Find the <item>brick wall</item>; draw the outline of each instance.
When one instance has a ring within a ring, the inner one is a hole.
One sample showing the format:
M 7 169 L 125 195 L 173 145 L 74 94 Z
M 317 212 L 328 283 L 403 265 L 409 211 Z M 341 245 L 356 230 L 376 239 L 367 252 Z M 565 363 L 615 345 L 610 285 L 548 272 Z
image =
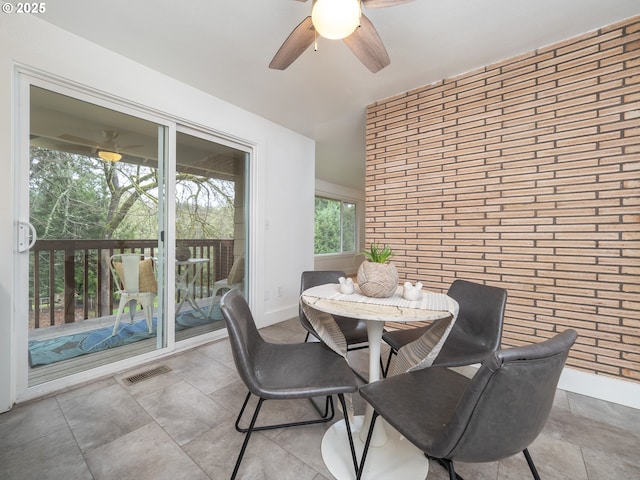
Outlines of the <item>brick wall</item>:
M 569 327 L 577 330 L 580 336 L 567 364 L 573 368 L 640 382 L 640 16 L 596 31 L 372 104 L 367 109 L 366 241 L 391 244 L 397 254 L 394 260 L 402 279 L 421 280 L 430 290 L 445 291 L 456 277 L 508 288 L 509 295 L 502 346 L 512 346 L 545 339 Z

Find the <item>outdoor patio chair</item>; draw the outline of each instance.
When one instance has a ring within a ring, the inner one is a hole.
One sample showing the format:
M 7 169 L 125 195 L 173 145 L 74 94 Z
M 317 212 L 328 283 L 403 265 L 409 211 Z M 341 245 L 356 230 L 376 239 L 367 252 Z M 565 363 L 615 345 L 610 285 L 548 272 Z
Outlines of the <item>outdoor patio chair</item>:
M 344 394 L 357 392 L 356 380 L 345 359 L 320 343 L 277 344 L 266 342 L 258 331 L 248 304 L 239 290 L 233 289 L 223 295 L 220 303 L 221 311 L 226 323 L 234 360 L 238 373 L 249 390 L 235 423 L 236 430 L 246 434 L 231 477 L 232 480 L 236 477 L 252 432 L 256 431 L 329 422 L 335 416 L 332 395 L 337 395 L 342 406 L 355 473 L 357 469 L 357 463 Z M 321 412 L 316 408 L 321 415 L 319 419 L 256 427 L 256 421 L 264 400 L 314 399 L 312 397 L 326 397 L 325 412 Z M 259 398 L 248 428 L 240 427 L 241 418 L 252 394 Z
M 127 253 L 125 254 L 116 254 L 110 257 L 109 266 L 120 295 L 120 301 L 113 331 L 113 335 L 117 334 L 118 327 L 126 305 L 129 304 L 130 321 L 133 322 L 138 301 L 144 310 L 149 333 L 153 332 L 153 306 L 154 300 L 157 295 L 157 282 L 155 274 L 155 266 L 153 258 L 145 258 L 143 254 Z
M 230 289 L 236 288 L 242 291 L 244 290 L 244 281 L 245 259 L 244 255 L 240 255 L 235 260 L 229 272 L 228 277 L 215 282 L 212 290 L 213 292 L 208 314 L 209 319 L 213 316 L 215 306 L 217 303 L 217 297 L 223 294 Z
M 498 461 L 522 451 L 534 478 L 540 480 L 528 448 L 543 429 L 551 411 L 558 382 L 570 349 L 577 337 L 575 330 L 567 330 L 546 341 L 495 352 L 487 357 L 471 379 L 445 367 L 431 367 L 394 376 L 360 387 L 360 395 L 375 409 L 362 456 L 357 479 L 362 477 L 372 433 L 377 417 L 381 416 L 405 438 L 428 456 L 447 468 L 450 480 L 463 480 L 455 472 L 453 461 L 476 463 Z
M 440 352 L 431 366 L 461 366 L 479 363 L 491 353 L 496 351 L 500 345 L 507 298 L 507 290 L 497 287 L 480 284 L 464 280 L 454 280 L 446 294 L 459 303 L 459 311 L 457 319 L 449 335 Z M 392 357 L 403 346 L 417 339 L 425 333 L 432 325 L 384 333 L 382 338 L 391 348 L 382 376 L 387 376 Z

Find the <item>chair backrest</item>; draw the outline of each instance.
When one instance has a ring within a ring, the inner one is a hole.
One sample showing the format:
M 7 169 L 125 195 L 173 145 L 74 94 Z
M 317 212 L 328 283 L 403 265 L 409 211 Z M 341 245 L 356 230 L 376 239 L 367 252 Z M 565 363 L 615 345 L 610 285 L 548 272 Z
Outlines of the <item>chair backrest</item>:
M 109 262 L 109 266 L 115 281 L 119 289 L 124 292 L 130 294 L 135 294 L 143 292 L 157 292 L 157 281 L 155 275 L 155 268 L 153 258 L 145 258 L 143 254 L 130 253 L 111 255 Z
M 227 327 L 235 365 L 242 380 L 253 394 L 260 396 L 261 392 L 255 370 L 260 368 L 256 359 L 266 343 L 258 331 L 250 309 L 240 290 L 236 289 L 231 289 L 224 294 L 220 301 L 220 309 Z
M 305 290 L 313 287 L 325 284 L 332 283 L 339 284 L 339 277 L 346 277 L 345 272 L 336 270 L 334 271 L 325 270 L 321 271 L 304 271 L 301 276 L 300 295 Z M 299 319 L 304 328 L 315 336 L 316 335 L 315 330 L 304 313 L 301 305 L 299 305 Z
M 487 357 L 469 383 L 452 416 L 448 423 L 443 436 L 434 443 L 433 456 L 466 462 L 490 462 L 511 456 L 527 448 L 541 432 L 550 414 L 558 382 L 570 349 L 577 337 L 575 330 L 567 330 L 544 342 L 495 352 Z M 447 388 L 442 384 L 438 388 Z
M 229 285 L 236 284 L 243 282 L 245 270 L 244 263 L 245 265 L 245 260 L 244 255 L 239 255 L 235 260 L 230 270 L 227 278 L 227 282 Z
M 507 298 L 507 291 L 502 288 L 480 284 L 464 280 L 455 280 L 451 285 L 447 294 L 459 303 L 459 313 L 456 321 L 441 351 L 444 356 L 448 348 L 452 347 L 457 338 L 465 337 L 467 341 L 477 344 L 479 350 L 490 352 L 496 351 L 500 345 Z

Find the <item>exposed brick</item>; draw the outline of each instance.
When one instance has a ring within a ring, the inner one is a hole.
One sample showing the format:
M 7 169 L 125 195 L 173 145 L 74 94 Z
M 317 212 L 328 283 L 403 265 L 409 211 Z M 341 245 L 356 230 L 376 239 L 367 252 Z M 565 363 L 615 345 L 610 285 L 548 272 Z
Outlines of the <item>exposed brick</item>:
M 582 371 L 640 382 L 640 100 L 640 16 L 532 52 L 376 102 L 367 108 L 366 240 L 391 244 L 397 254 L 394 259 L 402 279 L 421 280 L 433 291 L 445 291 L 456 277 L 501 286 L 509 290 L 502 346 L 516 346 L 546 339 L 567 328 L 575 328 L 580 336 L 566 364 Z

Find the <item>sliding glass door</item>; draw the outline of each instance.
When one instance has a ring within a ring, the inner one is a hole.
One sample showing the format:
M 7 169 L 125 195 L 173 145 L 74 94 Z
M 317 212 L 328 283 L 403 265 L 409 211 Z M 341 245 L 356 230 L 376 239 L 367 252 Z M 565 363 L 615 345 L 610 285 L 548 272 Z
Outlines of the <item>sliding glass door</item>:
M 19 308 L 18 343 L 22 361 L 19 370 L 26 372 L 20 390 L 142 355 L 149 359 L 158 349 L 173 348 L 175 342 L 207 340 L 225 327 L 219 308 L 220 296 L 233 287 L 248 295 L 248 191 L 251 148 L 222 136 L 157 118 L 142 111 L 28 76 L 21 78 L 20 101 L 28 106 L 19 117 L 20 142 L 19 183 L 25 187 L 18 192 L 18 301 Z
M 221 295 L 230 288 L 238 288 L 245 292 L 246 230 L 245 188 L 249 155 L 236 145 L 232 145 L 205 133 L 183 127 L 176 133 L 176 174 L 175 205 L 176 265 L 176 341 L 182 340 L 223 328 L 224 324 L 218 305 Z
M 30 220 L 20 231 L 30 231 L 30 241 L 23 241 L 29 257 L 28 304 L 25 308 L 28 329 L 29 387 L 37 384 L 166 346 L 165 277 L 165 185 L 167 166 L 167 127 L 136 116 L 34 85 L 29 86 L 29 184 L 28 217 L 22 212 L 21 217 Z

